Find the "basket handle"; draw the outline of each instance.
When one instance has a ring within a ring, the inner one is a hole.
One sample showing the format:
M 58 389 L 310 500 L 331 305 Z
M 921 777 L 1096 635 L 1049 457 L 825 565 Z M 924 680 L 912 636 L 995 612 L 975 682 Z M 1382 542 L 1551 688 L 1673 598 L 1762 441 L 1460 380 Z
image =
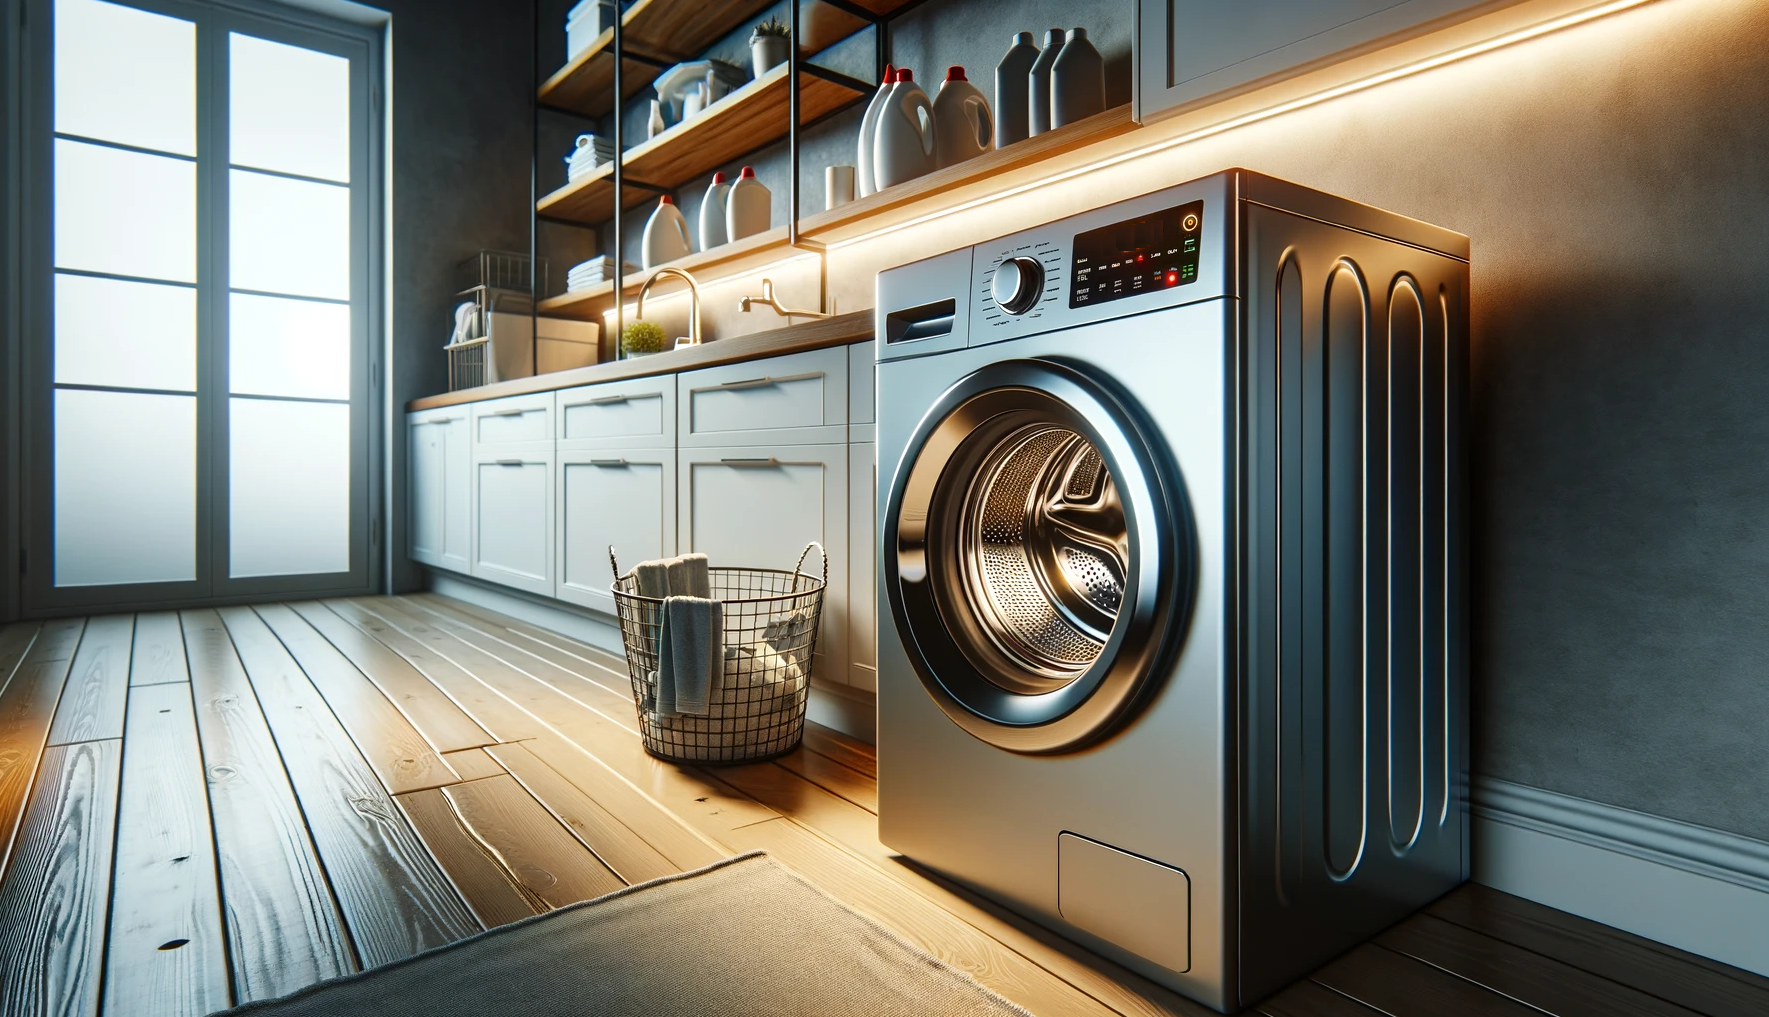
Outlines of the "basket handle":
M 609 560 L 615 583 L 618 584 L 622 577 L 618 564 L 614 545 L 610 544 L 608 547 Z
M 804 561 L 814 546 L 819 552 L 822 559 L 822 576 L 821 580 L 826 586 L 828 579 L 828 557 L 827 552 L 823 545 L 816 541 L 811 541 L 806 546 L 795 565 L 794 572 L 795 576 L 801 575 Z

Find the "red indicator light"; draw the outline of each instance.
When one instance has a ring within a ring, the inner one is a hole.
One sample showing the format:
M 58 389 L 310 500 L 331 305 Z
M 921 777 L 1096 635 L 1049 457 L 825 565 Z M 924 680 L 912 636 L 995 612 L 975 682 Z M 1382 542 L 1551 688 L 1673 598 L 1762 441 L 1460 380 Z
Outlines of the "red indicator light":
M 1137 261 L 1141 263 L 1144 259 L 1144 255 L 1138 255 L 1137 257 Z
M 1177 283 L 1178 279 L 1178 274 L 1174 271 L 1170 271 L 1166 273 L 1165 281 L 1167 285 L 1173 285 Z

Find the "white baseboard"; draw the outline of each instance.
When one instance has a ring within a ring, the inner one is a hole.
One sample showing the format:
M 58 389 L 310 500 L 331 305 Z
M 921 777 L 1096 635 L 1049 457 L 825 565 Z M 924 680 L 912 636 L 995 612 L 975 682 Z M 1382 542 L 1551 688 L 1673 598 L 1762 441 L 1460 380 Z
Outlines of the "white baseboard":
M 1753 972 L 1769 976 L 1769 843 L 1492 778 L 1476 777 L 1472 793 L 1474 879 L 1485 885 Z
M 870 744 L 876 743 L 876 708 L 874 695 L 866 691 L 844 687 L 813 684 L 807 710 L 809 720 Z
M 618 625 L 611 617 L 553 600 L 537 597 L 499 586 L 490 585 L 471 578 L 434 570 L 427 570 L 426 588 L 433 592 L 467 602 L 570 637 L 617 655 L 624 653 Z

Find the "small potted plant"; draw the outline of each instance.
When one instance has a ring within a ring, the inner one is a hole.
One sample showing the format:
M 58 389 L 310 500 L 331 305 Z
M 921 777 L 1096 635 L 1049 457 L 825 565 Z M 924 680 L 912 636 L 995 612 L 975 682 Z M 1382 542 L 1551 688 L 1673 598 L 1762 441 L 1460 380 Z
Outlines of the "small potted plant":
M 625 324 L 621 334 L 621 350 L 627 358 L 649 355 L 662 352 L 669 348 L 663 329 L 654 322 L 638 320 Z
M 755 26 L 750 41 L 754 74 L 759 79 L 774 67 L 786 62 L 789 56 L 790 28 L 777 17 L 772 17 L 767 21 Z

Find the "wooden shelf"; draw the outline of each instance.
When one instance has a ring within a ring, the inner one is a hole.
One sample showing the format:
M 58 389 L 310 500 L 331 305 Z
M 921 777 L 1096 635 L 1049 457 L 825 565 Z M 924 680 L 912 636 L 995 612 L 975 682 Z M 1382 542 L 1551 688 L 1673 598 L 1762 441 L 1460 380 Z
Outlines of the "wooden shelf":
M 708 251 L 696 252 L 666 264 L 697 274 L 706 273 L 715 268 L 750 259 L 764 260 L 788 248 L 788 227 L 780 226 L 744 239 L 718 246 Z M 604 313 L 613 306 L 613 281 L 608 281 L 591 288 L 569 292 L 542 300 L 537 306 L 537 313 L 546 316 L 600 322 Z M 648 272 L 636 271 L 624 276 L 624 292 L 629 299 L 636 295 Z M 681 284 L 672 282 L 668 288 L 675 288 Z
M 622 68 L 623 90 L 628 98 L 650 85 L 661 71 L 674 63 L 694 59 L 719 39 L 770 7 L 772 0 L 723 0 L 717 4 L 699 0 L 639 0 L 622 16 L 623 42 L 627 55 Z M 613 32 L 611 28 L 539 87 L 537 99 L 543 105 L 596 116 L 604 115 L 613 109 Z
M 537 203 L 536 212 L 541 217 L 567 220 L 576 223 L 594 225 L 611 219 L 614 209 L 613 163 L 606 163 L 590 173 L 548 194 Z M 654 201 L 661 192 L 632 183 L 629 179 L 625 184 L 625 208 L 633 208 Z
M 800 221 L 801 236 L 827 243 L 874 230 L 936 209 L 945 199 L 956 200 L 955 192 L 969 185 L 996 181 L 1002 175 L 1137 129 L 1129 103 L 1001 149 L 987 152 L 968 160 L 891 187 L 832 209 L 803 217 Z

